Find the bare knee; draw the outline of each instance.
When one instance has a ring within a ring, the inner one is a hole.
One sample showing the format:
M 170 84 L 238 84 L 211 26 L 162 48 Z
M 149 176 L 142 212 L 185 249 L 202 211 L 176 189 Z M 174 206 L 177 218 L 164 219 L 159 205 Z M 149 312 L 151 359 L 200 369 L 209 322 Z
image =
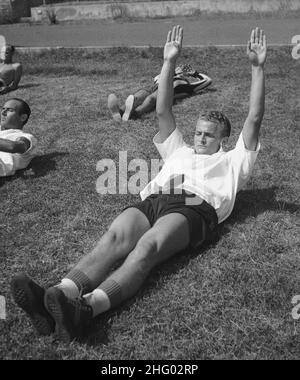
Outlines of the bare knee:
M 103 235 L 99 243 L 103 246 L 103 245 L 106 246 L 113 247 L 116 249 L 120 247 L 124 244 L 124 240 L 125 240 L 123 232 L 113 228 L 109 228 L 107 232 Z
M 155 94 L 151 94 L 147 99 L 148 103 L 154 107 L 156 106 L 156 104 L 157 96 Z
M 137 244 L 134 250 L 131 255 L 130 259 L 130 263 L 136 265 L 137 269 L 143 272 L 149 272 L 155 265 L 156 259 L 158 252 L 158 246 L 155 237 L 150 236 L 142 238 Z
M 93 250 L 90 254 L 91 258 L 95 257 L 95 258 L 101 255 L 101 257 L 109 257 L 112 259 L 118 260 L 120 258 L 120 253 L 122 250 L 123 239 L 122 234 L 121 234 L 117 231 L 113 229 L 109 229 L 101 238 Z

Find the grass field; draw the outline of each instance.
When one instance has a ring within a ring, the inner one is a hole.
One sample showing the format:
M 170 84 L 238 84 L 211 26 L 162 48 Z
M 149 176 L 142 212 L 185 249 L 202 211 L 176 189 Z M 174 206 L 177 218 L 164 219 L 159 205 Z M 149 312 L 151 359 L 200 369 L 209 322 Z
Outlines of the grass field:
M 24 62 L 24 76 L 19 89 L 11 95 L 24 98 L 31 104 L 33 113 L 27 129 L 39 138 L 39 155 L 27 170 L 9 179 L 0 179 L 0 226 L 1 262 L 0 294 L 6 297 L 8 319 L 0 321 L 0 359 L 299 359 L 300 321 L 292 318 L 292 296 L 300 294 L 299 219 L 299 96 L 297 81 L 299 62 L 292 59 L 290 48 L 270 48 L 266 69 L 266 110 L 261 135 L 262 146 L 253 175 L 246 189 L 239 193 L 233 213 L 219 228 L 219 239 L 196 252 L 186 252 L 175 257 L 152 273 L 136 297 L 114 310 L 96 319 L 87 338 L 69 345 L 55 342 L 52 337 L 38 338 L 24 313 L 14 304 L 10 294 L 9 283 L 15 272 L 24 271 L 44 285 L 57 283 L 83 254 L 87 253 L 121 209 L 139 198 L 133 195 L 99 195 L 96 191 L 97 172 L 96 165 L 101 158 L 113 158 L 117 163 L 120 150 L 128 150 L 128 161 L 133 158 L 159 158 L 151 140 L 157 128 L 155 114 L 149 114 L 142 119 L 119 125 L 112 123 L 106 107 L 107 95 L 112 91 L 122 95 L 123 101 L 132 91 L 150 83 L 152 77 L 160 71 L 163 51 L 149 47 L 143 50 L 115 49 L 92 53 L 65 50 L 37 55 L 23 55 L 15 58 Z M 247 114 L 250 84 L 250 67 L 243 49 L 218 49 L 210 47 L 199 50 L 183 49 L 180 62 L 187 61 L 213 78 L 213 85 L 198 96 L 184 100 L 174 107 L 176 119 L 187 140 L 192 142 L 194 125 L 200 108 L 222 109 L 232 121 L 233 131 L 228 147 L 233 147 Z M 2 96 L 2 103 L 9 97 Z

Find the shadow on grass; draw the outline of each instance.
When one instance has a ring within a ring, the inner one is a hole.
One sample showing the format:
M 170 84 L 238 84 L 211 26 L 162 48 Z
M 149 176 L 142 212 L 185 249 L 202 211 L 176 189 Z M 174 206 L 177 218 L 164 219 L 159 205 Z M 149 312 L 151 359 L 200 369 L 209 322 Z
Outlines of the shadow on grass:
M 22 178 L 26 180 L 30 180 L 30 179 L 43 177 L 52 171 L 56 170 L 56 162 L 55 158 L 68 155 L 70 154 L 67 152 L 55 152 L 51 153 L 34 157 L 28 167 L 25 169 L 17 171 L 16 174 L 10 177 L 4 177 L 0 178 L 0 187 L 4 185 L 5 183 L 13 181 L 18 178 Z
M 157 286 L 160 277 L 174 275 L 190 262 L 190 260 L 201 254 L 202 256 L 211 248 L 217 244 L 220 238 L 230 232 L 230 226 L 237 222 L 241 223 L 247 218 L 251 216 L 255 217 L 266 211 L 278 211 L 285 210 L 293 213 L 299 211 L 300 205 L 276 200 L 276 193 L 279 187 L 273 186 L 274 187 L 251 190 L 243 190 L 238 193 L 234 209 L 230 217 L 223 223 L 218 226 L 214 239 L 203 244 L 200 250 L 194 250 L 188 249 L 178 254 L 161 265 L 159 269 L 153 270 L 136 296 L 126 302 L 120 307 L 96 318 L 93 324 L 87 332 L 88 336 L 79 340 L 90 346 L 95 346 L 108 343 L 108 338 L 106 332 L 109 328 L 110 322 L 113 316 L 121 314 L 125 310 L 130 308 L 132 304 L 146 292 Z
M 31 169 L 34 174 L 29 177 L 37 178 L 42 177 L 46 175 L 50 172 L 56 170 L 56 160 L 53 158 L 62 157 L 70 154 L 68 153 L 70 152 L 55 152 L 47 154 L 39 156 L 38 156 L 33 159 L 27 169 Z
M 281 201 L 276 200 L 276 193 L 279 187 L 273 186 L 269 188 L 250 190 L 244 190 L 239 192 L 236 199 L 235 206 L 232 213 L 223 225 L 231 224 L 234 222 L 241 222 L 245 219 L 250 216 L 257 216 L 265 211 L 277 211 L 284 210 L 288 211 L 292 213 L 299 211 L 300 205 L 292 203 Z

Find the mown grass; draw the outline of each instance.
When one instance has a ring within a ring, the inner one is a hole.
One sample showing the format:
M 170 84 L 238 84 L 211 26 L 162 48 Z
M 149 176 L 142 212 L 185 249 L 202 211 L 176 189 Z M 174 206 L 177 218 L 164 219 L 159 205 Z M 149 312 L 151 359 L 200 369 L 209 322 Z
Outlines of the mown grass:
M 197 252 L 186 252 L 177 256 L 153 272 L 137 295 L 120 307 L 96 319 L 86 339 L 67 345 L 55 342 L 52 337 L 42 338 L 37 337 L 24 313 L 14 304 L 10 294 L 9 283 L 15 272 L 24 271 L 44 285 L 56 283 L 82 255 L 90 250 L 112 220 L 125 206 L 139 198 L 133 195 L 100 196 L 96 191 L 96 181 L 100 174 L 96 170 L 96 163 L 103 158 L 113 158 L 117 163 L 119 151 L 128 150 L 128 161 L 132 158 L 159 158 L 151 140 L 157 128 L 155 114 L 149 114 L 142 119 L 119 125 L 113 123 L 106 109 L 106 97 L 111 91 L 121 94 L 122 99 L 141 86 L 148 85 L 161 68 L 162 49 L 149 48 L 143 50 L 111 49 L 96 53 L 65 50 L 37 55 L 25 54 L 17 58 L 23 62 L 25 75 L 19 89 L 12 95 L 24 98 L 31 104 L 33 113 L 27 129 L 39 138 L 39 154 L 28 169 L 9 179 L 0 179 L 0 203 L 1 265 L 0 294 L 7 298 L 7 320 L 0 320 L 0 358 L 10 359 L 299 359 L 300 323 L 292 318 L 292 297 L 300 292 L 299 269 L 299 104 L 296 85 L 298 62 L 292 59 L 290 48 L 270 49 L 266 68 L 267 78 L 266 111 L 261 134 L 262 148 L 252 177 L 245 190 L 238 195 L 236 205 L 230 218 L 220 226 L 218 239 Z M 192 141 L 194 123 L 201 108 L 222 109 L 232 121 L 233 131 L 228 148 L 234 145 L 247 113 L 250 83 L 250 68 L 243 49 L 210 49 L 184 49 L 180 61 L 187 61 L 213 78 L 213 86 L 196 97 L 187 99 L 174 106 L 175 117 L 187 140 Z M 3 103 L 8 95 L 1 98 Z

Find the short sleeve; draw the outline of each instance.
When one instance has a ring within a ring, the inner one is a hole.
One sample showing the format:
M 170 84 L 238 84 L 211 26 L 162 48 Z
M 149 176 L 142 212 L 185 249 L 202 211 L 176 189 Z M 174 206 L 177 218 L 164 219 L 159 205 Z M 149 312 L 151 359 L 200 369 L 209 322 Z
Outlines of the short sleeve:
M 251 174 L 261 146 L 259 141 L 255 151 L 249 150 L 245 147 L 242 131 L 239 137 L 235 148 L 228 153 L 231 159 L 231 163 L 234 170 L 238 175 L 238 188 L 240 189 L 245 183 L 249 178 Z
M 180 132 L 178 128 L 176 128 L 168 137 L 164 142 L 160 143 L 160 137 L 159 133 L 156 134 L 153 140 L 154 143 L 157 149 L 161 156 L 164 160 L 168 158 L 171 155 L 178 149 L 184 146 L 187 146 L 183 139 L 182 133 Z
M 36 148 L 37 144 L 37 139 L 32 135 L 28 133 L 22 133 L 22 135 L 17 139 L 19 140 L 21 138 L 25 138 L 30 142 L 30 146 L 25 153 L 27 153 L 31 152 Z

